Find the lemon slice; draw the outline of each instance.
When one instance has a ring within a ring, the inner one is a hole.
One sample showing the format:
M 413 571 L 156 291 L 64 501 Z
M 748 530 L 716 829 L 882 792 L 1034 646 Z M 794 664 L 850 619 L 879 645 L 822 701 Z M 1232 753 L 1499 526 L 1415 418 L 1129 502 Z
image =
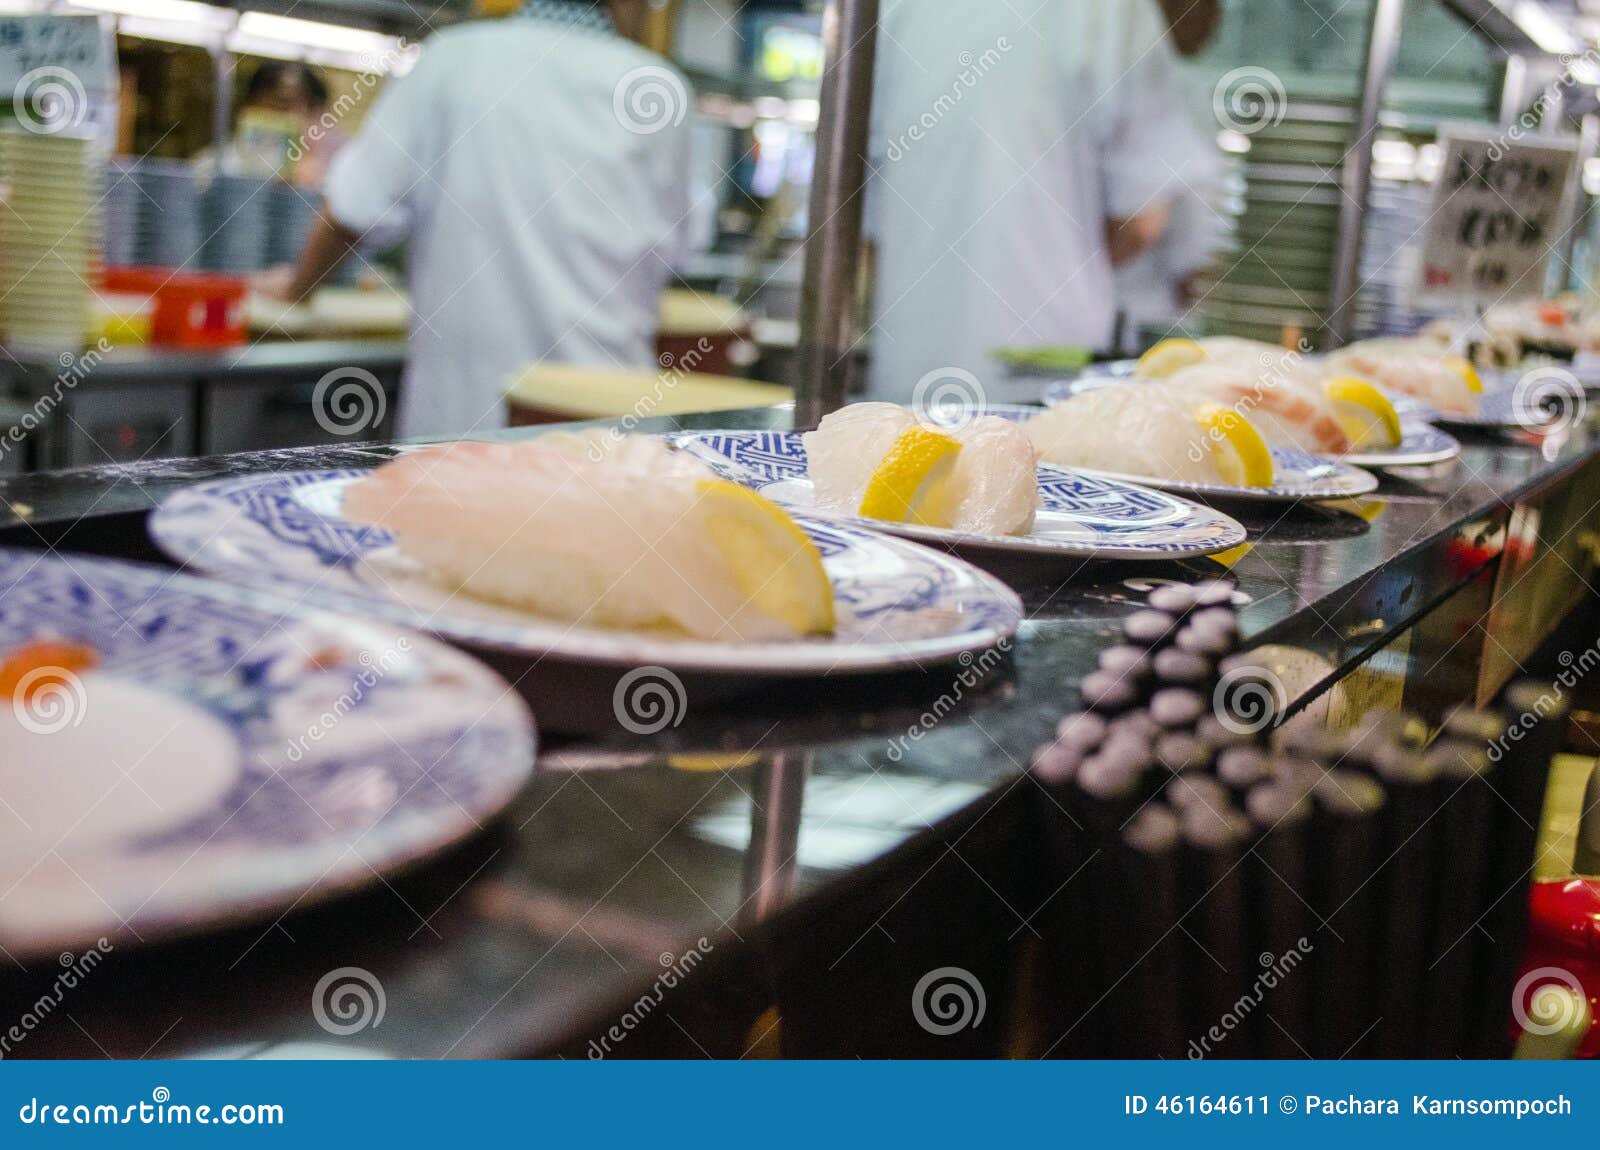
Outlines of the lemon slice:
M 1480 377 L 1471 361 L 1461 356 L 1446 356 L 1444 362 L 1451 370 L 1461 377 L 1473 394 L 1483 394 L 1483 385 Z
M 1182 369 L 1204 361 L 1207 353 L 1195 340 L 1184 338 L 1163 339 L 1145 352 L 1138 361 L 1133 374 L 1145 378 L 1167 378 Z
M 938 527 L 949 526 L 947 500 L 940 498 L 940 488 L 951 472 L 961 444 L 950 436 L 921 425 L 904 430 L 896 439 L 868 481 L 858 512 L 865 517 L 895 522 L 913 522 Z
M 1395 448 L 1403 437 L 1399 416 L 1391 401 L 1367 380 L 1352 376 L 1339 376 L 1326 381 L 1323 386 L 1324 394 L 1333 404 L 1340 423 L 1355 448 Z
M 1205 433 L 1205 439 L 1219 475 L 1225 484 L 1246 487 L 1271 487 L 1274 477 L 1273 462 L 1269 448 L 1258 430 L 1245 416 L 1219 404 L 1209 403 L 1197 408 L 1195 419 Z
M 815 544 L 783 510 L 759 494 L 724 480 L 710 479 L 698 483 L 700 499 L 697 508 L 708 534 L 729 564 L 736 586 L 752 605 L 803 635 L 832 633 L 835 626 L 833 589 Z

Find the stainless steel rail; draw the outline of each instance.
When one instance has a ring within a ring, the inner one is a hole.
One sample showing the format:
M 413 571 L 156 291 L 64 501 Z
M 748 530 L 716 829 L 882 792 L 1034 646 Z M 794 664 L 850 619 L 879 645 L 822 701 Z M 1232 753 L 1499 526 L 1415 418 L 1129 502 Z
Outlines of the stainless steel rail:
M 1378 129 L 1382 100 L 1396 56 L 1405 0 L 1374 0 L 1355 133 L 1345 157 L 1341 185 L 1341 202 L 1330 295 L 1331 306 L 1328 346 L 1337 347 L 1349 340 L 1355 318 L 1357 297 L 1359 293 L 1363 219 L 1366 213 L 1371 179 L 1373 148 Z
M 856 289 L 859 257 L 879 0 L 829 0 L 822 19 L 826 64 L 821 88 L 814 177 L 802 291 L 800 364 L 795 421 L 797 427 L 812 427 L 827 413 L 843 405 L 850 389 L 856 332 Z

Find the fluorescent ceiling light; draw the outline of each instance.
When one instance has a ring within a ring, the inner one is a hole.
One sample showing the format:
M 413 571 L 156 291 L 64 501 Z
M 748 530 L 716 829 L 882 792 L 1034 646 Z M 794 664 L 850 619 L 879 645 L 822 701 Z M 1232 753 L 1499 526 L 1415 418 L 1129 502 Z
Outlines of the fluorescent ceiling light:
M 351 53 L 369 52 L 377 56 L 396 48 L 398 41 L 393 37 L 372 31 L 251 11 L 240 14 L 237 25 L 238 35 L 254 39 L 275 40 L 312 48 L 322 48 Z
M 192 0 L 72 0 L 72 7 L 177 24 L 186 24 L 222 30 L 233 26 L 236 17 L 232 11 Z
M 1498 4 L 1527 36 L 1543 50 L 1552 54 L 1575 53 L 1582 50 L 1583 44 L 1564 23 L 1552 14 L 1548 7 L 1539 0 L 1515 0 L 1509 6 L 1502 2 Z

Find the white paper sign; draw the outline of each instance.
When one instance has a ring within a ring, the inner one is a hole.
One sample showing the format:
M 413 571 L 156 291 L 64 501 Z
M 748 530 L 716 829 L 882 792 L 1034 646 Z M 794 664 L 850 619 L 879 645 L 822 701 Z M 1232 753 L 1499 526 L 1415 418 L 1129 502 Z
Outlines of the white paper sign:
M 1425 297 L 1490 301 L 1542 295 L 1551 256 L 1563 241 L 1578 153 L 1578 139 L 1528 134 L 1515 139 L 1496 129 L 1450 126 L 1441 131 L 1442 158 L 1425 227 L 1420 272 L 1420 288 Z
M 85 132 L 108 137 L 115 129 L 118 82 L 114 39 L 111 26 L 97 15 L 38 15 L 0 16 L 0 125 L 11 121 L 34 133 Z

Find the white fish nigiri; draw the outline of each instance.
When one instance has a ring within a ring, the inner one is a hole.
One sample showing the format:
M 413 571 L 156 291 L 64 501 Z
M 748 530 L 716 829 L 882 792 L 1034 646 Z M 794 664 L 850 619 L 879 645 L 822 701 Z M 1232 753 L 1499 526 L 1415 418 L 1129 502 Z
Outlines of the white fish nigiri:
M 1312 453 L 1330 455 L 1346 454 L 1352 446 L 1333 402 L 1326 397 L 1319 382 L 1304 375 L 1283 371 L 1257 370 L 1253 360 L 1241 357 L 1208 361 L 1179 371 L 1167 380 L 1169 386 L 1195 396 L 1214 400 L 1248 416 L 1269 444 L 1297 447 Z
M 1162 382 L 1129 384 L 1092 389 L 1053 406 L 1024 425 L 1044 462 L 1175 482 L 1265 487 L 1272 484 L 1271 455 L 1263 439 L 1249 419 L 1212 401 Z
M 892 519 L 980 534 L 1024 534 L 1031 530 L 1038 504 L 1037 455 L 1027 434 L 1018 425 L 995 416 L 978 416 L 954 428 L 921 422 L 910 409 L 887 403 L 860 403 L 847 406 L 825 417 L 817 429 L 803 436 L 817 507 L 830 512 Z
M 1356 342 L 1327 356 L 1324 361 L 1328 375 L 1349 374 L 1365 378 L 1392 394 L 1405 395 L 1424 401 L 1442 412 L 1472 415 L 1480 410 L 1479 394 L 1483 388 L 1472 365 L 1465 359 L 1442 353 L 1431 342 L 1415 339 L 1376 339 Z
M 643 436 L 614 439 L 558 435 L 519 443 L 457 443 L 403 454 L 346 489 L 342 513 L 353 522 L 379 525 L 395 534 L 400 551 L 440 581 L 475 596 L 584 626 L 663 629 L 706 639 L 767 641 L 832 630 L 832 594 L 814 545 L 784 513 L 760 497 L 716 479 L 702 464 Z

